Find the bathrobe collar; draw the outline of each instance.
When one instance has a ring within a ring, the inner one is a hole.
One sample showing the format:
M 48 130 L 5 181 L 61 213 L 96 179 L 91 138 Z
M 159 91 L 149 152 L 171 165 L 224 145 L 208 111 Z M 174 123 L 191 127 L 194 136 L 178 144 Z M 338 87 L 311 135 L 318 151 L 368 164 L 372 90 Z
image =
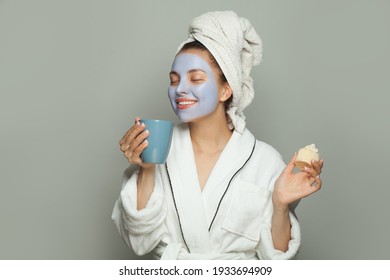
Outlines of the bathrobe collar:
M 250 157 L 253 151 L 255 141 L 254 137 L 246 128 L 242 134 L 234 131 L 211 172 L 202 192 L 200 188 L 195 159 L 188 125 L 183 123 L 175 127 L 171 148 L 167 161 L 167 169 L 170 180 L 171 188 L 178 217 L 181 227 L 184 240 L 190 252 L 205 253 L 210 251 L 209 227 L 218 208 L 218 206 L 228 186 L 229 180 L 243 167 Z M 205 205 L 209 205 L 207 209 Z

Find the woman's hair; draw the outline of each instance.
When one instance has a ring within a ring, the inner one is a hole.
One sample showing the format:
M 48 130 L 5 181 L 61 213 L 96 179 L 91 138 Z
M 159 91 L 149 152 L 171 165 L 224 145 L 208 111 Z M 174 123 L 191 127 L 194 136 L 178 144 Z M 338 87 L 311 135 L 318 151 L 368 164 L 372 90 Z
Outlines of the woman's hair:
M 181 48 L 180 52 L 182 52 L 188 50 L 194 50 L 203 51 L 207 53 L 211 62 L 216 68 L 219 74 L 219 78 L 222 83 L 228 83 L 226 78 L 220 67 L 218 63 L 214 57 L 211 53 L 203 44 L 198 41 L 194 41 L 187 43 Z M 225 104 L 225 110 L 227 110 L 232 101 L 233 97 L 233 94 L 229 99 L 225 101 L 224 106 Z

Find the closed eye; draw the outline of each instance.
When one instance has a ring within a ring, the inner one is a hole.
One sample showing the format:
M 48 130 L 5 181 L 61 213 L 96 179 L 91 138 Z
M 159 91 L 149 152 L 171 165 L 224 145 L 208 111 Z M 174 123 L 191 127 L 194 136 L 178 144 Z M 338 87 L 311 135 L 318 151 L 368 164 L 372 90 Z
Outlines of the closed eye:
M 178 84 L 180 80 L 179 75 L 175 72 L 171 71 L 173 72 L 170 72 L 169 77 L 170 75 L 170 85 L 173 86 L 178 85 Z
M 191 82 L 196 84 L 205 82 L 206 80 L 207 82 L 207 77 L 206 73 L 199 71 L 198 71 L 194 73 L 191 73 L 190 77 L 189 77 Z
M 192 79 L 191 81 L 195 83 L 198 83 L 203 82 L 206 80 L 202 79 Z

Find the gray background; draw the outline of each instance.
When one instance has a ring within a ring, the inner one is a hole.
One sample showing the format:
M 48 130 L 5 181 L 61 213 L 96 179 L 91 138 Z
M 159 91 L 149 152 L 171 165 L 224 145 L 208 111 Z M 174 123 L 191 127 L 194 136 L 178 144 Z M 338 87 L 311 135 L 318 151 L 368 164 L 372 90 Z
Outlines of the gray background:
M 211 1 L 207 0 L 187 1 L 180 0 L 160 1 L 15 1 L 0 1 L 0 219 L 0 259 L 126 259 L 135 257 L 121 239 L 110 219 L 112 208 L 120 190 L 122 172 L 128 165 L 119 148 L 118 141 L 131 125 L 135 116 L 169 119 L 178 122 L 167 100 L 168 73 L 178 44 L 186 38 L 189 20 L 207 11 L 231 9 L 250 20 L 264 41 L 264 62 L 253 70 L 256 98 L 246 112 L 248 127 L 258 138 L 273 145 L 287 161 L 297 149 L 306 144 L 316 143 L 325 161 L 322 190 L 301 202 L 297 210 L 303 231 L 302 259 L 390 259 L 389 190 L 389 121 L 390 1 L 371 0 L 331 1 Z

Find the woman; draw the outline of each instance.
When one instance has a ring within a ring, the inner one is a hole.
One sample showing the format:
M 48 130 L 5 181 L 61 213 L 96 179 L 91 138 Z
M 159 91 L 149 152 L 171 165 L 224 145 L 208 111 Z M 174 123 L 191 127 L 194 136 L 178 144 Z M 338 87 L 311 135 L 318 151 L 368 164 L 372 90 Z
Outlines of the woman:
M 262 41 L 247 20 L 229 11 L 207 13 L 193 20 L 189 32 L 189 39 L 181 44 L 172 66 L 168 94 L 173 109 L 183 123 L 175 126 L 170 153 L 165 165 L 144 164 L 139 156 L 147 146 L 148 131 L 135 118 L 135 124 L 121 139 L 120 148 L 131 164 L 138 167 L 132 174 L 126 172 L 121 194 L 115 205 L 112 218 L 127 244 L 138 256 L 153 251 L 157 259 L 289 259 L 296 257 L 300 244 L 300 230 L 298 222 L 293 213 L 293 206 L 301 199 L 319 190 L 322 183 L 319 177 L 324 162 L 312 162 L 313 167 L 294 174 L 296 153 L 286 167 L 279 153 L 270 146 L 256 139 L 245 126 L 243 110 L 252 101 L 254 93 L 252 80 L 249 75 L 252 66 L 262 61 Z

